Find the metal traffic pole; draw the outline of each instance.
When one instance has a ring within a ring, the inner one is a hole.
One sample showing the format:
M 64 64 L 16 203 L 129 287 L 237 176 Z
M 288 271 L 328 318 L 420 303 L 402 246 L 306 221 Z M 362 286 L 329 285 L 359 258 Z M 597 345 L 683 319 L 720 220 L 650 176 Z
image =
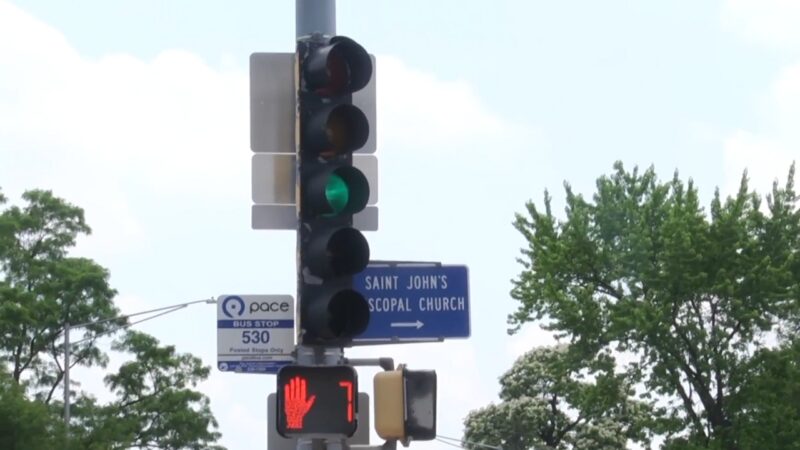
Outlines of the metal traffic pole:
M 70 327 L 69 318 L 65 319 L 64 336 L 64 380 L 63 378 L 64 386 L 63 392 L 64 398 L 64 420 L 66 436 L 69 437 L 70 411 L 70 380 L 69 376 L 70 366 L 70 354 L 71 350 L 70 345 Z
M 298 39 L 317 33 L 328 36 L 333 36 L 336 32 L 336 27 L 335 0 L 296 0 L 296 38 Z

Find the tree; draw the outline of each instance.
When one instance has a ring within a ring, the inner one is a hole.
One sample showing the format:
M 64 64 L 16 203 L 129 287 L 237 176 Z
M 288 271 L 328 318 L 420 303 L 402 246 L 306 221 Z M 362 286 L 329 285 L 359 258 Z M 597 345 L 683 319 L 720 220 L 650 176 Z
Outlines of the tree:
M 548 449 L 559 450 L 577 449 L 611 450 L 624 449 L 629 439 L 643 443 L 650 442 L 642 427 L 649 413 L 645 405 L 630 398 L 630 391 L 622 377 L 615 375 L 613 360 L 604 356 L 599 357 L 586 366 L 591 370 L 593 381 L 584 380 L 587 376 L 575 370 L 569 347 L 562 345 L 554 347 L 539 347 L 520 357 L 509 371 L 501 377 L 500 404 L 493 404 L 470 413 L 465 420 L 464 446 L 476 449 L 483 448 L 477 444 L 499 446 L 506 450 Z
M 776 349 L 759 349 L 748 362 L 733 383 L 741 387 L 731 401 L 731 406 L 735 414 L 734 422 L 741 431 L 741 448 L 781 450 L 800 449 L 800 339 L 785 343 Z
M 0 448 L 8 450 L 48 450 L 60 447 L 62 426 L 43 403 L 28 400 L 25 396 L 24 389 L 14 381 L 12 377 L 0 365 Z
M 116 293 L 109 285 L 107 271 L 90 259 L 68 256 L 68 250 L 75 245 L 77 236 L 90 233 L 82 210 L 45 191 L 34 190 L 24 193 L 25 208 L 11 207 L 0 213 L 0 433 L 0 448 L 92 450 L 141 448 L 180 449 L 221 449 L 214 445 L 220 436 L 206 396 L 192 388 L 209 376 L 210 369 L 193 355 L 176 353 L 174 346 L 160 346 L 156 339 L 143 333 L 129 331 L 113 344 L 113 350 L 131 354 L 133 360 L 123 364 L 117 372 L 106 376 L 105 383 L 117 398 L 108 404 L 100 404 L 92 397 L 80 392 L 70 393 L 74 399 L 67 441 L 60 413 L 63 406 L 53 394 L 64 379 L 64 347 L 62 343 L 64 324 L 87 324 L 70 349 L 71 368 L 76 365 L 105 367 L 108 359 L 95 342 L 97 335 L 116 331 L 128 322 L 120 317 L 113 300 Z M 0 192 L 0 205 L 6 201 Z
M 64 347 L 61 343 L 65 323 L 80 324 L 116 317 L 119 313 L 113 302 L 115 292 L 108 284 L 108 272 L 90 259 L 67 256 L 67 251 L 74 245 L 79 234 L 87 234 L 91 231 L 84 219 L 83 210 L 54 196 L 49 191 L 33 190 L 22 194 L 28 204 L 23 208 L 12 206 L 0 214 L 0 275 L 0 358 L 10 364 L 12 377 L 19 384 L 27 372 L 30 383 L 26 383 L 45 403 L 49 403 L 63 378 Z M 118 321 L 90 325 L 85 328 L 87 340 L 72 346 L 71 366 L 105 366 L 106 358 L 90 337 L 116 327 L 125 321 Z
M 760 196 L 749 190 L 745 172 L 737 194 L 722 201 L 718 189 L 707 212 L 700 206 L 697 191 L 691 180 L 685 185 L 676 173 L 670 183 L 659 182 L 652 167 L 642 174 L 626 172 L 618 162 L 612 175 L 599 177 L 592 202 L 574 193 L 566 182 L 566 218 L 558 222 L 551 210 L 551 197 L 545 191 L 544 212 L 528 201 L 527 215 L 517 214 L 515 226 L 529 242 L 520 260 L 524 270 L 514 282 L 512 297 L 520 302 L 518 310 L 508 318 L 514 332 L 525 322 L 535 321 L 569 339 L 577 352 L 589 356 L 600 352 L 627 351 L 636 357 L 626 368 L 631 381 L 643 381 L 645 389 L 668 403 L 661 418 L 667 435 L 666 448 L 703 448 L 740 449 L 747 438 L 737 423 L 755 418 L 742 409 L 746 374 L 753 359 L 752 353 L 798 317 L 800 219 L 791 168 L 785 186 L 775 183 L 762 212 Z
M 133 360 L 123 364 L 118 371 L 105 377 L 105 384 L 116 394 L 116 400 L 106 405 L 98 405 L 92 397 L 82 397 L 76 407 L 76 418 L 79 424 L 76 431 L 79 436 L 80 448 L 155 448 L 167 450 L 190 449 L 218 449 L 223 448 L 213 445 L 221 435 L 209 429 L 217 427 L 206 396 L 190 388 L 208 377 L 209 369 L 197 358 L 188 354 L 177 354 L 173 346 L 159 346 L 157 340 L 143 333 L 130 331 L 114 343 L 114 349 L 132 354 Z

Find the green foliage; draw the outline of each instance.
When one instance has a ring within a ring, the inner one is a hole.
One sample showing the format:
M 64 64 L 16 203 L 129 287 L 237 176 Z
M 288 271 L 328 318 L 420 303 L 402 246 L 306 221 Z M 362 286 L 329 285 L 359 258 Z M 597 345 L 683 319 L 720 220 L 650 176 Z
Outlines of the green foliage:
M 132 443 L 140 447 L 154 446 L 162 449 L 207 448 L 220 437 L 220 433 L 208 431 L 210 427 L 216 428 L 217 424 L 210 410 L 209 401 L 206 396 L 189 388 L 208 377 L 209 369 L 200 359 L 188 354 L 177 354 L 172 346 L 160 347 L 154 337 L 138 332 L 129 332 L 114 344 L 115 350 L 131 353 L 134 358 L 121 366 L 118 373 L 105 377 L 106 384 L 117 394 L 117 400 L 106 414 L 116 418 L 134 437 Z
M 0 366 L 0 448 L 7 450 L 48 450 L 59 448 L 59 444 L 62 430 L 61 424 L 45 404 L 28 400 L 22 387 L 16 383 L 8 373 Z
M 54 196 L 48 191 L 33 190 L 22 194 L 27 204 L 24 208 L 12 206 L 0 214 L 0 314 L 0 360 L 10 364 L 12 377 L 19 383 L 28 373 L 29 385 L 44 402 L 50 402 L 54 391 L 63 378 L 63 360 L 62 331 L 64 323 L 80 324 L 118 316 L 118 311 L 113 302 L 115 291 L 108 285 L 108 271 L 89 259 L 68 256 L 68 251 L 75 243 L 78 236 L 90 232 L 81 209 Z M 72 346 L 71 366 L 106 365 L 106 359 L 93 339 Z M 86 337 L 119 326 L 120 322 L 106 322 L 85 327 Z
M 627 368 L 627 375 L 632 382 L 642 381 L 647 391 L 670 402 L 653 426 L 667 434 L 666 448 L 713 448 L 738 449 L 747 439 L 744 423 L 755 417 L 744 399 L 752 358 L 752 350 L 765 347 L 767 338 L 797 322 L 799 314 L 800 259 L 796 256 L 800 242 L 800 218 L 794 186 L 794 166 L 784 186 L 774 185 L 763 212 L 760 197 L 748 189 L 746 173 L 735 196 L 722 201 L 718 190 L 707 211 L 702 208 L 693 182 L 683 183 L 676 174 L 670 182 L 660 183 L 652 168 L 641 174 L 635 169 L 630 174 L 617 162 L 614 174 L 597 179 L 597 191 L 589 202 L 566 185 L 565 219 L 560 221 L 552 214 L 550 194 L 545 193 L 544 212 L 529 201 L 526 215 L 518 214 L 514 225 L 529 242 L 519 261 L 524 269 L 514 283 L 512 297 L 519 301 L 519 308 L 509 319 L 512 334 L 523 324 L 536 319 L 570 341 L 576 353 L 586 356 L 624 350 L 637 356 Z M 790 381 L 787 390 L 798 386 Z
M 800 339 L 787 343 L 776 349 L 761 349 L 750 359 L 734 381 L 740 388 L 730 400 L 731 406 L 736 415 L 734 421 L 740 432 L 742 448 L 787 450 L 800 448 Z
M 95 450 L 141 448 L 180 449 L 220 449 L 215 443 L 220 436 L 206 396 L 192 389 L 209 376 L 209 368 L 193 355 L 176 353 L 173 347 L 159 345 L 153 337 L 137 332 L 128 332 L 112 346 L 114 350 L 131 354 L 133 360 L 123 364 L 118 372 L 107 375 L 104 381 L 117 398 L 108 404 L 98 404 L 95 399 L 80 392 L 71 392 L 72 401 L 68 440 L 60 416 L 63 406 L 54 395 L 64 378 L 64 359 L 63 332 L 65 324 L 77 325 L 100 321 L 80 328 L 81 332 L 71 335 L 70 366 L 105 366 L 108 358 L 96 345 L 94 336 L 111 331 L 125 324 L 113 302 L 116 293 L 109 285 L 107 271 L 90 259 L 73 257 L 68 254 L 79 236 L 90 232 L 82 210 L 45 191 L 33 190 L 23 194 L 24 208 L 13 206 L 0 213 L 0 449 L 36 449 Z M 0 192 L 0 205 L 6 200 Z
M 582 379 L 590 377 L 575 370 L 574 357 L 568 346 L 537 348 L 521 356 L 501 378 L 500 404 L 493 404 L 470 413 L 465 420 L 465 446 L 476 449 L 480 448 L 476 443 L 501 447 L 506 450 L 544 448 L 563 450 L 591 448 L 601 450 L 624 449 L 629 439 L 647 444 L 650 438 L 642 430 L 650 411 L 644 404 L 631 399 L 623 378 L 613 373 L 614 362 L 607 357 L 599 357 L 590 363 L 593 381 Z
M 187 354 L 177 354 L 172 346 L 160 346 L 154 338 L 143 333 L 130 331 L 114 343 L 114 349 L 132 354 L 133 360 L 123 364 L 118 371 L 105 377 L 105 382 L 115 395 L 115 400 L 105 405 L 99 405 L 92 397 L 84 396 L 78 399 L 73 409 L 74 424 L 72 434 L 72 439 L 76 448 L 95 449 L 118 448 L 157 448 L 167 450 L 190 449 L 222 449 L 214 444 L 221 435 L 208 429 L 216 428 L 217 424 L 210 410 L 208 397 L 190 388 L 208 377 L 209 368 L 202 365 L 199 359 Z

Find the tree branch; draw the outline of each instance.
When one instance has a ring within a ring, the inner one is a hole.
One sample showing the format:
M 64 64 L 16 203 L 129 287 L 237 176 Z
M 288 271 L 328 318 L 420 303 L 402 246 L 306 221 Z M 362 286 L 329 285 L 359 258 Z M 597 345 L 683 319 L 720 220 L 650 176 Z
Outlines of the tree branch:
M 64 374 L 63 370 L 58 372 L 58 376 L 57 374 L 56 380 L 51 387 L 44 401 L 45 404 L 49 404 L 56 389 L 63 379 L 64 378 Z M 69 389 L 69 387 L 66 388 Z
M 726 336 L 721 345 L 727 346 L 732 339 L 736 334 L 740 332 L 742 324 L 741 320 L 738 320 L 733 328 L 730 333 Z
M 707 412 L 711 415 L 716 414 L 718 406 L 711 395 L 711 386 L 706 381 L 703 376 L 703 372 L 700 364 L 699 357 L 695 351 L 691 342 L 681 331 L 673 316 L 672 323 L 675 333 L 683 343 L 692 363 L 696 370 L 692 370 L 688 363 L 682 357 L 677 359 L 680 364 L 694 386 Z
M 694 410 L 692 399 L 687 394 L 681 382 L 679 374 L 673 368 L 667 368 L 668 371 L 674 379 L 679 395 L 684 403 L 684 407 L 691 420 L 694 425 L 696 430 L 706 439 L 706 436 L 702 422 Z
M 700 328 L 703 332 L 706 332 L 705 323 L 704 318 L 699 306 L 695 301 L 694 297 L 690 296 L 689 300 L 689 304 L 690 304 L 699 322 Z M 714 328 L 714 318 L 713 314 L 714 308 L 712 305 L 712 325 L 711 327 L 712 333 Z
M 559 442 L 562 440 L 565 435 L 573 429 L 584 419 L 583 412 L 582 410 L 580 413 L 579 411 L 578 417 L 572 422 L 567 425 L 559 434 L 557 438 Z
M 34 352 L 34 347 L 37 336 L 38 335 L 34 335 L 30 341 L 28 358 L 22 366 L 19 371 L 20 374 L 29 367 L 29 366 L 34 359 L 38 352 Z M 20 353 L 22 346 L 20 343 Z
M 594 268 L 592 271 L 592 282 L 596 284 L 602 288 L 602 292 L 612 296 L 618 300 L 622 300 L 623 295 L 607 282 L 600 278 L 596 270 Z
M 19 383 L 21 374 L 23 369 L 20 367 L 21 363 L 22 351 L 22 341 L 17 346 L 13 353 L 13 363 L 14 361 L 13 377 L 16 383 Z M 23 335 L 25 332 L 23 330 Z

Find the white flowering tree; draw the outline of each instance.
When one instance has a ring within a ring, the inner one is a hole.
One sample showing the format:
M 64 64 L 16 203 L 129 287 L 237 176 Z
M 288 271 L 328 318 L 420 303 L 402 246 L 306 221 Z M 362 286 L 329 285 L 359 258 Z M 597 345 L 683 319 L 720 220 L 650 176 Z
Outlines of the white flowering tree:
M 649 446 L 649 437 L 644 431 L 649 415 L 648 407 L 630 397 L 632 393 L 623 377 L 614 373 L 614 360 L 606 355 L 601 355 L 588 362 L 583 361 L 584 370 L 576 370 L 575 356 L 568 346 L 559 345 L 554 347 L 538 347 L 521 356 L 509 371 L 500 378 L 500 402 L 471 412 L 465 420 L 464 447 L 477 450 L 487 445 L 508 450 L 576 450 L 580 449 L 607 450 L 625 449 L 629 441 L 636 441 Z

